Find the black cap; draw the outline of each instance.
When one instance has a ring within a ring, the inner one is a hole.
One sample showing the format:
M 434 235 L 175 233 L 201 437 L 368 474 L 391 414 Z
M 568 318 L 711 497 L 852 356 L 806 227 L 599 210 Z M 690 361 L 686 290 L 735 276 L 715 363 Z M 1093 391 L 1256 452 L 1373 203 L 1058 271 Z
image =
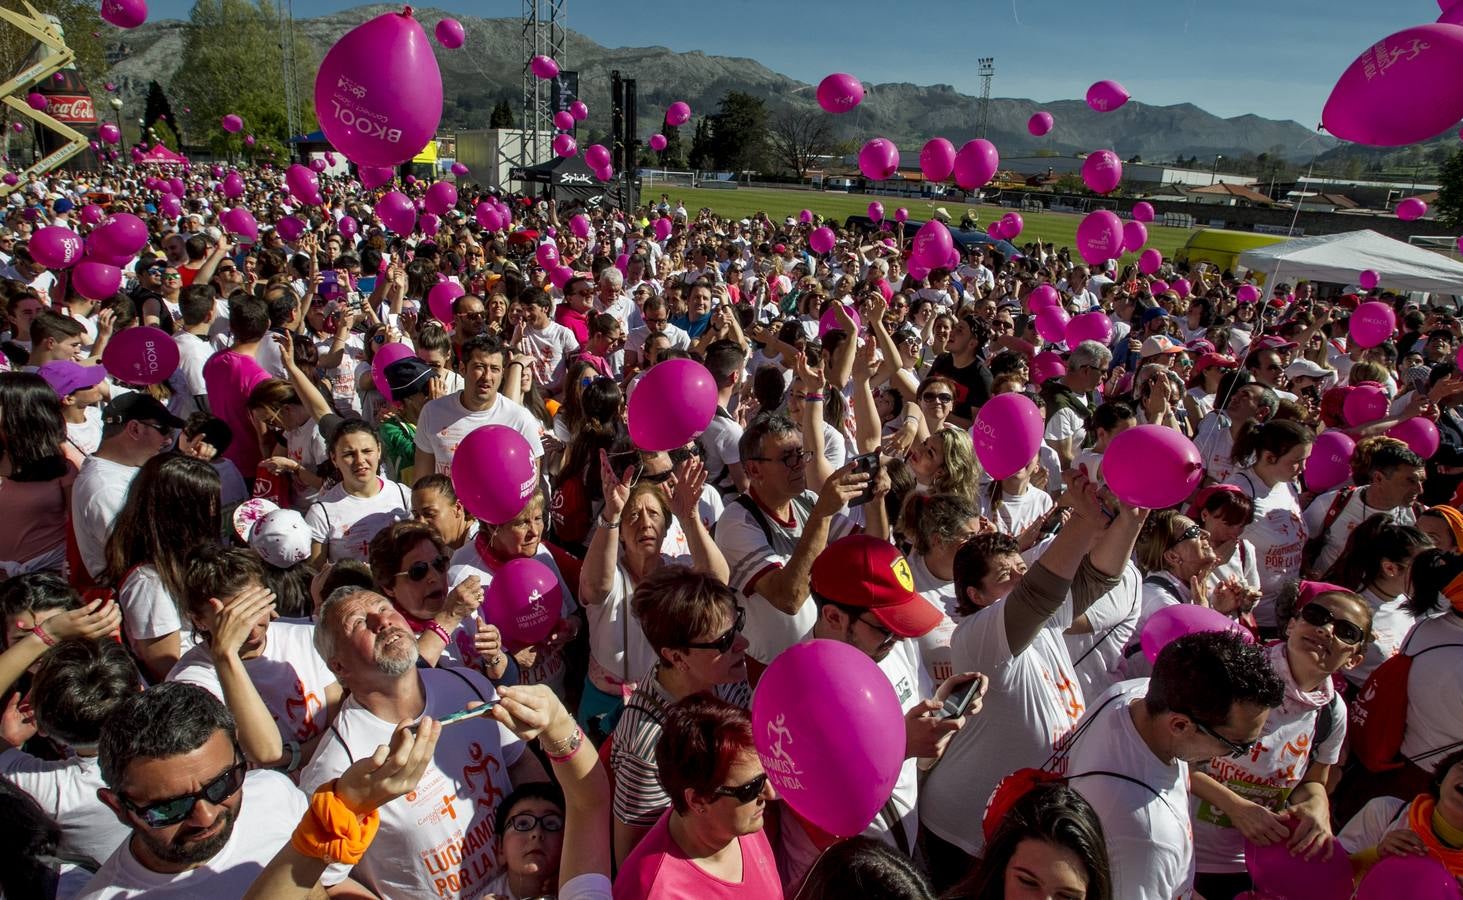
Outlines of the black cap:
M 388 399 L 396 402 L 400 402 L 427 389 L 429 379 L 435 375 L 434 367 L 414 356 L 400 359 L 387 365 L 384 372 L 385 378 L 391 395 Z
M 151 395 L 144 392 L 137 391 L 125 393 L 115 397 L 105 408 L 103 418 L 104 424 L 109 425 L 125 423 L 131 421 L 140 421 L 153 422 L 161 426 L 174 429 L 181 427 L 185 424 L 183 420 L 171 414 L 163 404 Z

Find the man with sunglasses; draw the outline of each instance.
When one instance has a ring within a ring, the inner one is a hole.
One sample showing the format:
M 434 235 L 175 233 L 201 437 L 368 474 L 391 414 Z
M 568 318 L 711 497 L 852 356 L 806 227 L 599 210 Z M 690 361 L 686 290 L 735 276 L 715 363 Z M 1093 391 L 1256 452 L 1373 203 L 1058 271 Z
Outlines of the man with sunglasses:
M 1190 766 L 1223 757 L 1241 758 L 1250 754 L 1260 739 L 1270 712 L 1286 699 L 1286 688 L 1262 647 L 1244 642 L 1235 632 L 1203 632 L 1177 638 L 1158 652 L 1151 678 L 1120 682 L 1095 702 L 1059 752 L 1066 758 L 1057 761 L 1070 783 L 1094 808 L 1102 825 L 1111 865 L 1114 898 L 1165 898 L 1190 896 L 1195 880 L 1195 844 L 1190 815 Z
M 308 803 L 306 797 L 282 774 L 262 769 L 250 770 L 237 745 L 235 721 L 223 703 L 203 688 L 189 684 L 167 682 L 130 697 L 113 712 L 102 729 L 99 750 L 100 769 L 106 785 L 97 795 L 133 833 L 100 868 L 81 895 L 89 900 L 142 896 L 241 897 L 280 848 L 287 844 Z

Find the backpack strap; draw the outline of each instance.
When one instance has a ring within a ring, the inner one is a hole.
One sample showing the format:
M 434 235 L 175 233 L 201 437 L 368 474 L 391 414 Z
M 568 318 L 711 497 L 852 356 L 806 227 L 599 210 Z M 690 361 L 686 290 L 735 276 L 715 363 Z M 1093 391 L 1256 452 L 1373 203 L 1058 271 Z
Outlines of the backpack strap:
M 1172 585 L 1165 579 L 1157 577 L 1157 572 L 1144 577 L 1142 584 L 1154 586 L 1169 596 L 1181 605 L 1187 602 L 1173 590 Z M 1128 659 L 1137 655 L 1142 650 L 1141 641 L 1128 645 L 1123 652 L 1123 658 Z
M 1339 489 L 1338 494 L 1325 514 L 1320 532 L 1314 538 L 1324 539 L 1336 520 L 1344 510 L 1352 496 L 1358 490 L 1354 485 Z
M 1330 702 L 1319 710 L 1315 728 L 1312 735 L 1310 758 L 1313 762 L 1320 745 L 1326 741 L 1334 732 L 1336 724 L 1344 714 L 1344 702 L 1339 692 L 1333 696 Z
M 481 701 L 485 703 L 489 702 L 475 683 L 464 674 L 456 670 L 456 667 L 450 666 L 447 666 L 436 669 L 439 671 L 449 672 L 467 684 Z

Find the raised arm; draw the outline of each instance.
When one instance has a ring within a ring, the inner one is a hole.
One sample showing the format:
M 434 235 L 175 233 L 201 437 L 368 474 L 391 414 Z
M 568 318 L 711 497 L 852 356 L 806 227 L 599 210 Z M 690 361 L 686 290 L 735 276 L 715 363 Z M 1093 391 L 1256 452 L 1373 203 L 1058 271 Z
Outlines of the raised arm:
M 699 503 L 708 474 L 700 458 L 692 457 L 679 464 L 675 472 L 675 486 L 671 499 L 673 513 L 687 538 L 695 569 L 713 576 L 725 584 L 730 578 L 729 567 L 722 552 L 713 539 L 699 512 Z
M 312 417 L 317 423 L 325 416 L 334 412 L 311 378 L 296 363 L 293 352 L 293 335 L 275 333 L 272 337 L 280 347 L 284 365 L 298 396 Z
M 598 462 L 600 467 L 604 499 L 598 525 L 595 529 L 581 569 L 579 583 L 579 599 L 586 607 L 603 603 L 612 589 L 619 557 L 620 520 L 635 477 L 634 466 L 626 469 L 623 477 L 617 478 L 609 464 L 607 452 L 601 449 Z

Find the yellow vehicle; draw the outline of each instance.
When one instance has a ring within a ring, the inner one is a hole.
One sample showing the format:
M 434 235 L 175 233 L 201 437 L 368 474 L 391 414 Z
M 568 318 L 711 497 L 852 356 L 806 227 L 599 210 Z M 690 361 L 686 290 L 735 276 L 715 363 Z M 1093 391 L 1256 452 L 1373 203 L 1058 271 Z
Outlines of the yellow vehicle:
M 1240 254 L 1248 250 L 1289 240 L 1286 236 L 1244 231 L 1204 228 L 1193 233 L 1184 246 L 1175 251 L 1175 262 L 1186 262 L 1190 265 L 1199 262 L 1207 262 L 1216 266 L 1222 271 L 1235 271 Z

